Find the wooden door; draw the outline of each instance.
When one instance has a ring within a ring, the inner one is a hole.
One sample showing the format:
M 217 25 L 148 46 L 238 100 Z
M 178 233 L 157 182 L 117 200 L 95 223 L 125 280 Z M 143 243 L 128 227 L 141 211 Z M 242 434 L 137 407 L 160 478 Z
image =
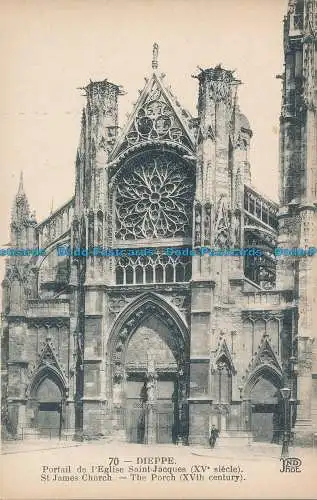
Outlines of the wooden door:
M 59 437 L 61 430 L 61 404 L 54 402 L 45 402 L 39 404 L 37 419 L 37 427 L 41 435 L 45 436 L 54 437 Z

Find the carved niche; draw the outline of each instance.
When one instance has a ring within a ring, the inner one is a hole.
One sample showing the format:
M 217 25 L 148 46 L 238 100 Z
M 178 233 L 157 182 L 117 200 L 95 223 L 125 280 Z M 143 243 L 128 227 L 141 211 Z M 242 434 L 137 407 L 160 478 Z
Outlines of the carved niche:
M 228 201 L 224 195 L 222 195 L 218 202 L 216 214 L 215 231 L 215 237 L 214 244 L 215 242 L 215 247 L 223 249 L 231 247 L 231 240 L 230 231 L 231 233 L 230 224 L 230 214 L 228 205 Z
M 209 93 L 211 98 L 217 103 L 223 102 L 225 104 L 231 106 L 232 102 L 232 93 L 231 84 L 233 79 L 231 71 L 225 71 L 219 66 L 213 70 L 213 79 L 209 83 Z
M 200 203 L 196 201 L 195 203 L 194 216 L 195 214 L 194 229 L 194 240 L 195 246 L 200 246 L 201 244 L 202 224 L 202 208 Z

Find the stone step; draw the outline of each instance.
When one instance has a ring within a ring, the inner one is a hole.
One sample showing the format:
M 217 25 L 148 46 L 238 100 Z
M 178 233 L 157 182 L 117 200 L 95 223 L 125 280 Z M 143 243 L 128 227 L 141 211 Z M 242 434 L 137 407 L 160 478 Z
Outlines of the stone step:
M 241 431 L 225 431 L 227 432 L 222 432 L 217 440 L 216 445 L 218 447 L 247 446 L 251 444 L 253 440 L 253 436 L 252 433 Z
M 215 447 L 219 447 L 223 448 L 228 447 L 236 447 L 247 446 L 251 445 L 251 442 L 253 441 L 246 439 L 227 439 L 221 440 L 219 439 Z

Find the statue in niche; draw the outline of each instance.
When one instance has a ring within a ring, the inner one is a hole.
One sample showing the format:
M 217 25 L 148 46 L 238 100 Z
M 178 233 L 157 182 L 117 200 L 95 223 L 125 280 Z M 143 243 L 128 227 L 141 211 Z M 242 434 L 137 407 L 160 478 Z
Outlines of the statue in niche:
M 103 230 L 103 224 L 102 219 L 101 219 L 98 216 L 97 238 L 97 242 L 98 244 L 102 244 L 103 243 L 102 239 L 103 240 L 102 236 Z
M 88 246 L 93 246 L 94 231 L 93 226 L 93 220 L 91 220 L 89 221 L 88 232 Z
M 230 227 L 229 216 L 228 203 L 224 196 L 221 197 L 218 203 L 218 208 L 217 215 L 215 245 L 219 248 L 228 248 L 230 245 Z
M 142 405 L 146 403 L 147 403 L 148 399 L 148 391 L 147 382 L 145 381 L 141 389 L 140 394 L 140 401 Z
M 148 403 L 152 404 L 155 400 L 155 378 L 153 377 L 151 377 L 147 384 L 147 385 Z
M 240 246 L 240 215 L 238 211 L 236 211 L 232 217 L 232 231 L 234 247 L 237 248 L 241 247 Z
M 206 245 L 210 245 L 211 243 L 211 206 L 209 203 L 205 205 L 205 211 L 204 230 L 204 236 L 205 236 L 204 240 L 204 244 Z
M 10 302 L 11 300 L 10 312 L 15 312 L 19 311 L 22 307 L 22 295 L 21 284 L 17 278 L 14 278 L 11 285 L 10 290 Z
M 73 245 L 74 247 L 78 245 L 79 243 L 79 236 L 78 223 L 76 220 L 73 225 Z
M 224 229 L 220 231 L 219 231 L 216 238 L 216 247 L 222 249 L 227 249 L 229 246 L 229 238 L 227 233 Z
M 141 411 L 139 416 L 137 420 L 137 442 L 140 443 L 144 443 L 145 439 L 146 417 L 146 406 L 148 399 L 148 392 L 147 383 L 145 380 L 144 383 L 141 389 L 140 394 Z
M 121 382 L 117 381 L 113 384 L 113 404 L 116 405 L 120 405 L 121 403 L 121 392 L 122 394 L 121 386 Z
M 103 259 L 99 259 L 97 265 L 98 272 L 101 277 L 103 274 L 103 267 L 104 263 Z
M 200 245 L 201 241 L 201 221 L 200 206 L 196 206 L 195 211 L 195 245 Z
M 119 335 L 119 339 L 120 338 L 122 342 L 125 342 L 126 338 L 127 339 L 129 332 L 127 328 L 123 328 L 120 333 Z
M 33 295 L 36 288 L 36 278 L 35 271 L 30 271 L 25 278 L 25 282 L 24 287 L 25 293 L 27 298 L 32 298 Z
M 118 353 L 121 353 L 123 350 L 123 343 L 121 339 L 117 342 L 116 348 L 116 352 Z

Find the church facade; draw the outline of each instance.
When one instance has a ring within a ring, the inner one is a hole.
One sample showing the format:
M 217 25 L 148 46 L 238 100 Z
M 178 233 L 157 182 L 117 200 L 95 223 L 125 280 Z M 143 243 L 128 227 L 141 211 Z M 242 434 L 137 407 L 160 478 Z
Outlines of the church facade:
M 271 201 L 252 187 L 249 158 L 253 130 L 238 104 L 239 81 L 234 72 L 218 66 L 200 71 L 196 76 L 199 92 L 196 117 L 185 110 L 174 96 L 158 66 L 158 46 L 153 47 L 152 71 L 125 126 L 118 128 L 118 101 L 123 89 L 107 80 L 89 83 L 84 89 L 86 98 L 76 160 L 74 197 L 39 224 L 31 213 L 21 180 L 13 206 L 10 248 L 42 249 L 38 255 L 8 257 L 3 285 L 2 380 L 3 385 L 2 406 L 4 426 L 11 435 L 34 433 L 85 438 L 101 436 L 138 443 L 208 443 L 209 428 L 215 423 L 222 439 L 250 439 L 278 442 L 286 425 L 292 430 L 298 443 L 310 443 L 317 426 L 317 403 L 316 298 L 316 256 L 276 256 L 275 248 L 316 248 L 317 151 L 316 146 L 316 1 L 291 2 L 284 22 L 285 62 L 280 123 L 280 204 Z M 290 388 L 287 422 L 280 390 Z

